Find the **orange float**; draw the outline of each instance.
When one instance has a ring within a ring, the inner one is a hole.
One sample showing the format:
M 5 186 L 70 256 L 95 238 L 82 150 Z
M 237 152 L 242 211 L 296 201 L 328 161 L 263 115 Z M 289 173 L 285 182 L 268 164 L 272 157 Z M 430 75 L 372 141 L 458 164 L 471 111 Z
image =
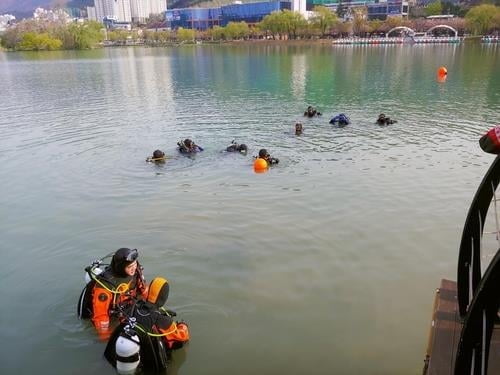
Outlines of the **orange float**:
M 266 160 L 261 158 L 257 158 L 254 162 L 254 171 L 260 173 L 266 171 L 268 167 L 268 164 Z
M 437 78 L 437 82 L 440 83 L 445 83 L 447 78 L 447 75 L 439 75 L 438 73 Z
M 447 74 L 447 68 L 443 66 L 442 66 L 438 68 L 437 72 L 438 76 L 446 76 Z

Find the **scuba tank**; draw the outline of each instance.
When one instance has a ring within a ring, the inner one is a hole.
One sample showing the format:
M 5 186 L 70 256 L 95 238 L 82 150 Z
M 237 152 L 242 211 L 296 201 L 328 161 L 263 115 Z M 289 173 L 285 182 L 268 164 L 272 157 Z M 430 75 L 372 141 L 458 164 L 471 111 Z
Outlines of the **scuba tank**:
M 88 270 L 86 268 L 85 271 L 85 277 L 84 275 L 85 284 L 88 284 L 92 279 L 90 275 L 90 273 L 91 271 L 93 275 L 96 276 L 102 273 L 103 271 L 98 265 L 96 266 L 92 266 L 92 268 Z
M 123 331 L 118 338 L 115 344 L 116 358 L 116 364 L 117 372 L 122 375 L 134 374 L 140 362 L 140 345 L 139 338 L 136 333 L 131 327 L 130 325 L 126 325 Z
M 113 253 L 111 253 L 98 260 L 93 261 L 91 265 L 85 267 L 85 286 L 82 291 L 78 300 L 77 309 L 77 314 L 80 319 L 90 319 L 92 314 L 91 299 L 92 299 L 91 292 L 92 294 L 93 285 L 90 283 L 94 281 L 95 277 L 103 272 L 103 269 L 100 267 L 103 262 L 103 260 L 113 255 Z

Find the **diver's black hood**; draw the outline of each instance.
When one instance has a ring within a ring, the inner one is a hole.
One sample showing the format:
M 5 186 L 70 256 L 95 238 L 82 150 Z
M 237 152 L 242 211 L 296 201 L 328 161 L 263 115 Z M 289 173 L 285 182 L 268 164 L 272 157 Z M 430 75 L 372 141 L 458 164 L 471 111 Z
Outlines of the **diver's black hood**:
M 132 250 L 128 248 L 119 248 L 115 253 L 112 258 L 110 265 L 110 268 L 114 276 L 124 278 L 128 276 L 125 271 L 125 268 L 136 260 L 137 260 L 137 249 Z M 134 257 L 134 250 L 136 255 Z

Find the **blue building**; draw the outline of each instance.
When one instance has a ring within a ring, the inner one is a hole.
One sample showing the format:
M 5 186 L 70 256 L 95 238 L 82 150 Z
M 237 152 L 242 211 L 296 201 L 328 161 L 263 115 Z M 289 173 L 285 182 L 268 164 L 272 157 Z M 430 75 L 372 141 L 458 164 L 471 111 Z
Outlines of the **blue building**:
M 369 20 L 379 19 L 384 21 L 387 17 L 396 16 L 400 16 L 407 17 L 408 15 L 409 6 L 407 1 L 397 0 L 389 0 L 385 2 L 380 2 L 376 1 L 375 3 L 367 4 L 367 15 Z
M 221 8 L 185 8 L 183 9 L 175 9 L 167 10 L 165 16 L 166 26 L 172 29 L 176 29 L 180 27 L 184 28 L 200 30 L 204 30 L 220 24 Z
M 291 1 L 277 1 L 237 4 L 226 5 L 219 8 L 195 8 L 173 9 L 167 10 L 165 14 L 166 26 L 172 29 L 176 29 L 180 27 L 201 30 L 205 30 L 217 25 L 225 26 L 230 22 L 245 22 L 251 24 L 259 22 L 267 15 L 275 11 L 287 9 L 291 9 Z
M 221 8 L 221 25 L 225 26 L 230 22 L 241 22 L 243 21 L 247 23 L 252 24 L 259 22 L 266 16 L 275 11 L 278 11 L 286 9 L 291 10 L 291 2 L 287 1 L 271 1 L 269 2 L 263 2 L 239 4 L 234 4 L 223 6 Z

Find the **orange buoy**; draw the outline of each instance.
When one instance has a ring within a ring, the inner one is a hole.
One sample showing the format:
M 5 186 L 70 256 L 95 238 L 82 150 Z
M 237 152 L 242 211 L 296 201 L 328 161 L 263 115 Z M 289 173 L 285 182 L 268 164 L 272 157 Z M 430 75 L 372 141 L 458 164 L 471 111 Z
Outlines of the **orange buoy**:
M 257 158 L 254 162 L 254 168 L 255 172 L 262 172 L 267 170 L 268 166 L 268 164 L 266 160 L 261 158 Z
M 442 66 L 438 68 L 437 72 L 438 76 L 446 76 L 447 74 L 447 68 L 443 66 Z
M 447 78 L 447 75 L 439 75 L 438 73 L 437 78 L 437 82 L 440 83 L 445 83 Z

